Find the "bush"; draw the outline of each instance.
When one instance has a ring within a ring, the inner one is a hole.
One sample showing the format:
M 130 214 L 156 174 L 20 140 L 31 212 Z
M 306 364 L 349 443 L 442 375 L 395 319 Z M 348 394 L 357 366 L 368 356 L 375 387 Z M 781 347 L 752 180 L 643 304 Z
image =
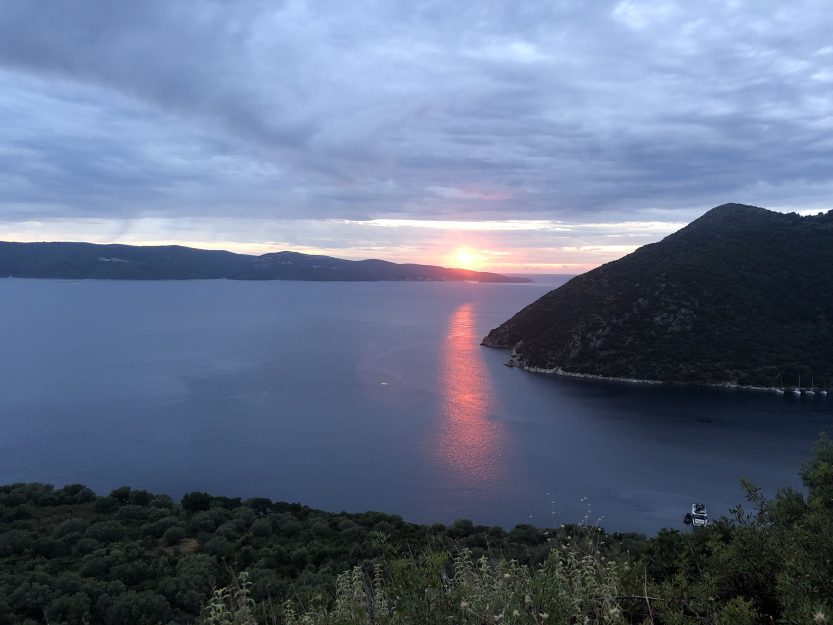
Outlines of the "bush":
M 171 614 L 171 609 L 167 600 L 162 596 L 154 592 L 148 591 L 139 592 L 129 591 L 115 598 L 106 611 L 108 625 L 156 625 L 169 622 Z
M 209 509 L 211 505 L 211 497 L 208 493 L 202 492 L 190 492 L 182 497 L 181 504 L 184 509 L 190 512 L 205 511 Z
M 251 526 L 251 533 L 255 536 L 261 538 L 266 538 L 272 535 L 272 527 L 270 522 L 266 519 L 257 519 Z
M 165 531 L 162 537 L 162 541 L 168 546 L 172 546 L 177 544 L 184 539 L 187 535 L 185 528 L 180 525 L 176 525 L 169 528 Z
M 85 520 L 77 518 L 70 518 L 60 523 L 53 531 L 52 536 L 58 539 L 63 538 L 71 534 L 80 534 L 86 531 L 88 524 Z

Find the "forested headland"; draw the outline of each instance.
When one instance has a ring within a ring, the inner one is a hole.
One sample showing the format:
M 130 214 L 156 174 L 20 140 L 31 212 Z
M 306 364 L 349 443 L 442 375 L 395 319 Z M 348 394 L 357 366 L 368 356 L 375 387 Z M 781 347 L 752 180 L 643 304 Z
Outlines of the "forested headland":
M 769 387 L 798 385 L 823 387 L 833 380 L 833 211 L 807 216 L 780 213 L 753 206 L 726 204 L 712 209 L 698 219 L 664 239 L 576 277 L 526 307 L 484 337 L 483 345 L 512 349 L 512 363 L 538 371 L 691 384 L 724 384 Z
M 656 536 L 610 533 L 592 526 L 572 525 L 546 529 L 520 525 L 508 531 L 463 520 L 447 525 L 417 525 L 383 513 L 329 513 L 294 504 L 258 499 L 242 500 L 193 492 L 176 502 L 169 497 L 124 487 L 101 497 L 82 485 L 13 484 L 0 487 L 0 623 L 149 625 L 160 623 L 636 623 L 833 623 L 833 443 L 822 437 L 801 472 L 806 492 L 786 488 L 767 499 L 754 485 L 741 481 L 747 503 L 702 530 L 662 530 Z

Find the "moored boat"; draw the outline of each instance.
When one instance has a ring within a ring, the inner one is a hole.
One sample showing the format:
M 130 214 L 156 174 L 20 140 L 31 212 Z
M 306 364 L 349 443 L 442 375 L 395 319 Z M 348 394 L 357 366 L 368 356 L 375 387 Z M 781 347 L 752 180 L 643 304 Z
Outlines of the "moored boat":
M 697 502 L 691 505 L 691 512 L 687 513 L 686 514 L 683 519 L 684 524 L 688 525 L 692 525 L 695 527 L 706 527 L 708 524 L 708 516 L 705 504 Z
M 791 389 L 791 393 L 796 396 L 800 396 L 801 394 L 801 378 L 799 374 L 798 379 L 798 385 L 795 387 Z

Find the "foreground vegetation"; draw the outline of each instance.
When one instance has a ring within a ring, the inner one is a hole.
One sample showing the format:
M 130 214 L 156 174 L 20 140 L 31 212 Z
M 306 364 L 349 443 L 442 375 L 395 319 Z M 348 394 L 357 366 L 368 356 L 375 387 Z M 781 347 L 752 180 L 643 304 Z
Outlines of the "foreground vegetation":
M 807 494 L 785 488 L 769 501 L 751 484 L 743 483 L 750 505 L 700 531 L 663 530 L 651 538 L 628 534 L 608 534 L 599 528 L 576 526 L 547 530 L 521 525 L 510 531 L 459 521 L 451 525 L 419 526 L 385 514 L 333 514 L 264 499 L 238 500 L 191 492 L 176 504 L 169 497 L 123 487 L 102 498 L 79 484 L 58 489 L 36 483 L 0 486 L 0 624 L 19 623 L 142 625 L 197 622 L 219 624 L 278 623 L 295 624 L 433 623 L 829 623 L 833 617 L 833 443 L 821 438 L 802 472 Z

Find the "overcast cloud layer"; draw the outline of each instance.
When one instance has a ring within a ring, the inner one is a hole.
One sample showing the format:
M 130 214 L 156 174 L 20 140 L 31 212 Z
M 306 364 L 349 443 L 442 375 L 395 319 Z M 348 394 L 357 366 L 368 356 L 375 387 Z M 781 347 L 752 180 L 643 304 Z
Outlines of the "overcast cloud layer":
M 453 246 L 469 245 L 492 267 L 581 269 L 602 262 L 670 232 L 714 205 L 735 200 L 779 209 L 818 210 L 833 205 L 833 12 L 828 1 L 578 2 L 472 2 L 354 1 L 119 2 L 83 0 L 48 3 L 7 0 L 0 5 L 0 227 L 0 238 L 188 243 L 259 251 L 280 248 L 436 262 Z

